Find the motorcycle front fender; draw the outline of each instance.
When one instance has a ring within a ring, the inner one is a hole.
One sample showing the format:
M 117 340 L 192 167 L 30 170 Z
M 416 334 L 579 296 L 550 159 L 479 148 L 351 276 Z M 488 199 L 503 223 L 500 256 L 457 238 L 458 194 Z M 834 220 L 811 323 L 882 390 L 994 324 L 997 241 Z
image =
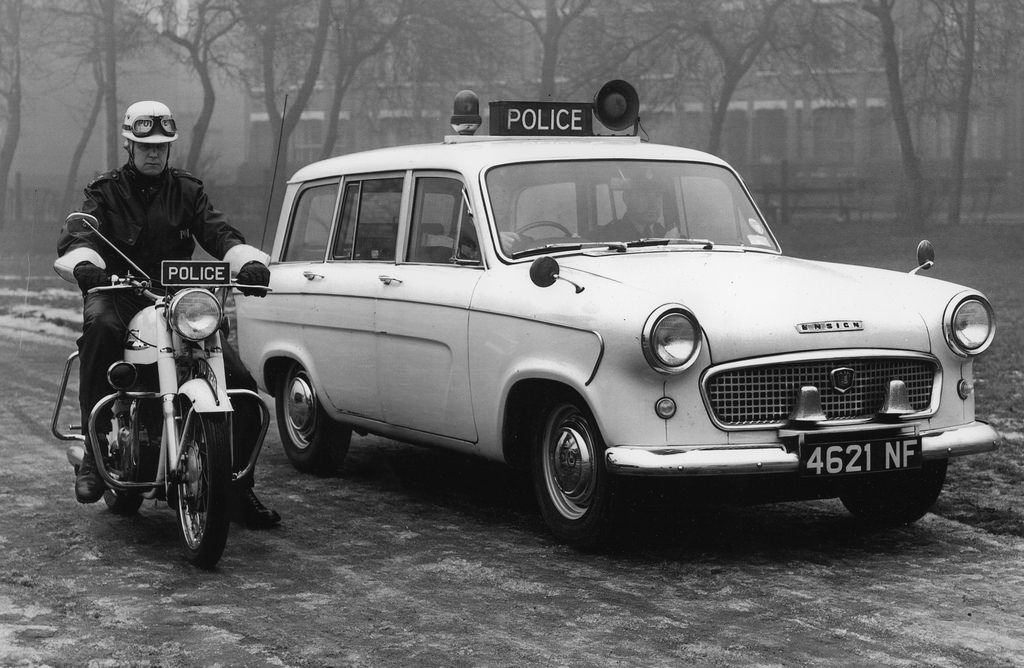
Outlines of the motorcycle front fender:
M 179 393 L 187 397 L 195 410 L 200 413 L 232 412 L 232 408 L 230 399 L 225 388 L 220 388 L 215 392 L 209 383 L 202 379 L 190 379 L 180 386 Z

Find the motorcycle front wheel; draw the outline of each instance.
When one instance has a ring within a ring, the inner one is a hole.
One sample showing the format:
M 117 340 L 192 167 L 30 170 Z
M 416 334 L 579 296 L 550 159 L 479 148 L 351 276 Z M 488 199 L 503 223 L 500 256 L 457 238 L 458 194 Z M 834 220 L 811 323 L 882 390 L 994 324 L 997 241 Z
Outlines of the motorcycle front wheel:
M 181 435 L 180 475 L 176 487 L 179 533 L 184 554 L 189 562 L 200 568 L 212 569 L 220 558 L 226 545 L 230 522 L 230 502 L 231 468 L 229 430 L 227 415 L 222 413 L 186 413 L 186 429 Z

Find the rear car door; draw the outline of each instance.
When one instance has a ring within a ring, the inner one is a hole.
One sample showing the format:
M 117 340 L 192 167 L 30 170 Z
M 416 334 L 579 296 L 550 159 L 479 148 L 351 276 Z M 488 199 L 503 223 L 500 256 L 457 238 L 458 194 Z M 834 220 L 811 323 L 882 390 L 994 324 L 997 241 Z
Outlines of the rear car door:
M 278 262 L 273 267 L 273 292 L 266 299 L 265 317 L 247 325 L 246 336 L 270 342 L 273 353 L 295 358 L 307 369 L 318 389 L 333 386 L 336 373 L 364 389 L 363 393 L 345 407 L 346 411 L 380 417 L 374 366 L 365 362 L 374 354 L 373 320 L 376 283 L 360 279 L 355 271 L 344 277 L 327 262 L 341 194 L 341 177 L 303 183 L 296 193 Z M 321 391 L 321 397 L 337 408 L 341 406 L 332 395 Z
M 382 284 L 379 279 L 383 267 L 393 266 L 396 252 L 397 228 L 404 180 L 400 173 L 346 178 L 341 194 L 334 234 L 324 262 L 302 268 L 304 309 L 303 339 L 316 360 L 316 381 L 327 401 L 338 411 L 377 420 L 383 419 L 376 363 L 375 303 Z

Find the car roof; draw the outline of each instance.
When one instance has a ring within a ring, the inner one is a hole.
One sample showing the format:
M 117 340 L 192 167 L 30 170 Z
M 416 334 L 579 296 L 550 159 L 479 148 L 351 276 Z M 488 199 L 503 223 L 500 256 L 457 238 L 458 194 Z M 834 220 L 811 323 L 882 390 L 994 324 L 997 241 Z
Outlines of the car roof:
M 430 169 L 449 170 L 475 175 L 490 166 L 530 161 L 597 159 L 619 159 L 693 161 L 728 166 L 722 159 L 697 150 L 642 141 L 638 138 L 618 136 L 574 138 L 536 138 L 481 136 L 448 136 L 442 143 L 409 145 L 377 149 L 338 156 L 313 163 L 296 171 L 289 182 L 296 183 L 341 175 L 413 169 Z

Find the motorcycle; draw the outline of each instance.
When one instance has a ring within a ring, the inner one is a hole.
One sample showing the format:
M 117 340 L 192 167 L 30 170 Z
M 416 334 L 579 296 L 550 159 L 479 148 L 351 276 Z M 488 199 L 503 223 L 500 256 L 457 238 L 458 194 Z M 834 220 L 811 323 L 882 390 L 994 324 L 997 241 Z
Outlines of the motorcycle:
M 107 487 L 103 498 L 109 510 L 119 515 L 133 515 L 147 498 L 161 500 L 176 511 L 178 532 L 185 559 L 200 568 L 213 569 L 225 550 L 230 522 L 232 481 L 252 473 L 269 425 L 269 410 L 255 391 L 227 388 L 221 340 L 224 320 L 224 302 L 230 290 L 239 285 L 230 280 L 229 263 L 212 261 L 163 261 L 160 278 L 166 294 L 154 292 L 151 278 L 121 254 L 138 275 L 113 276 L 111 284 L 93 288 L 89 292 L 131 290 L 153 302 L 130 319 L 124 344 L 124 357 L 107 369 L 107 380 L 115 391 L 99 400 L 90 411 L 87 440 L 80 425 L 71 425 L 64 431 L 58 424 L 70 376 L 80 354 L 76 351 L 67 357 L 50 429 L 59 440 L 73 441 L 66 454 L 77 475 L 86 443 L 90 444 L 97 469 Z M 236 473 L 232 460 L 233 402 L 251 399 L 261 414 L 260 431 L 248 462 Z M 100 232 L 96 217 L 74 212 L 66 218 L 68 227 L 97 237 L 120 253 Z M 110 429 L 99 429 L 105 415 L 110 416 Z

